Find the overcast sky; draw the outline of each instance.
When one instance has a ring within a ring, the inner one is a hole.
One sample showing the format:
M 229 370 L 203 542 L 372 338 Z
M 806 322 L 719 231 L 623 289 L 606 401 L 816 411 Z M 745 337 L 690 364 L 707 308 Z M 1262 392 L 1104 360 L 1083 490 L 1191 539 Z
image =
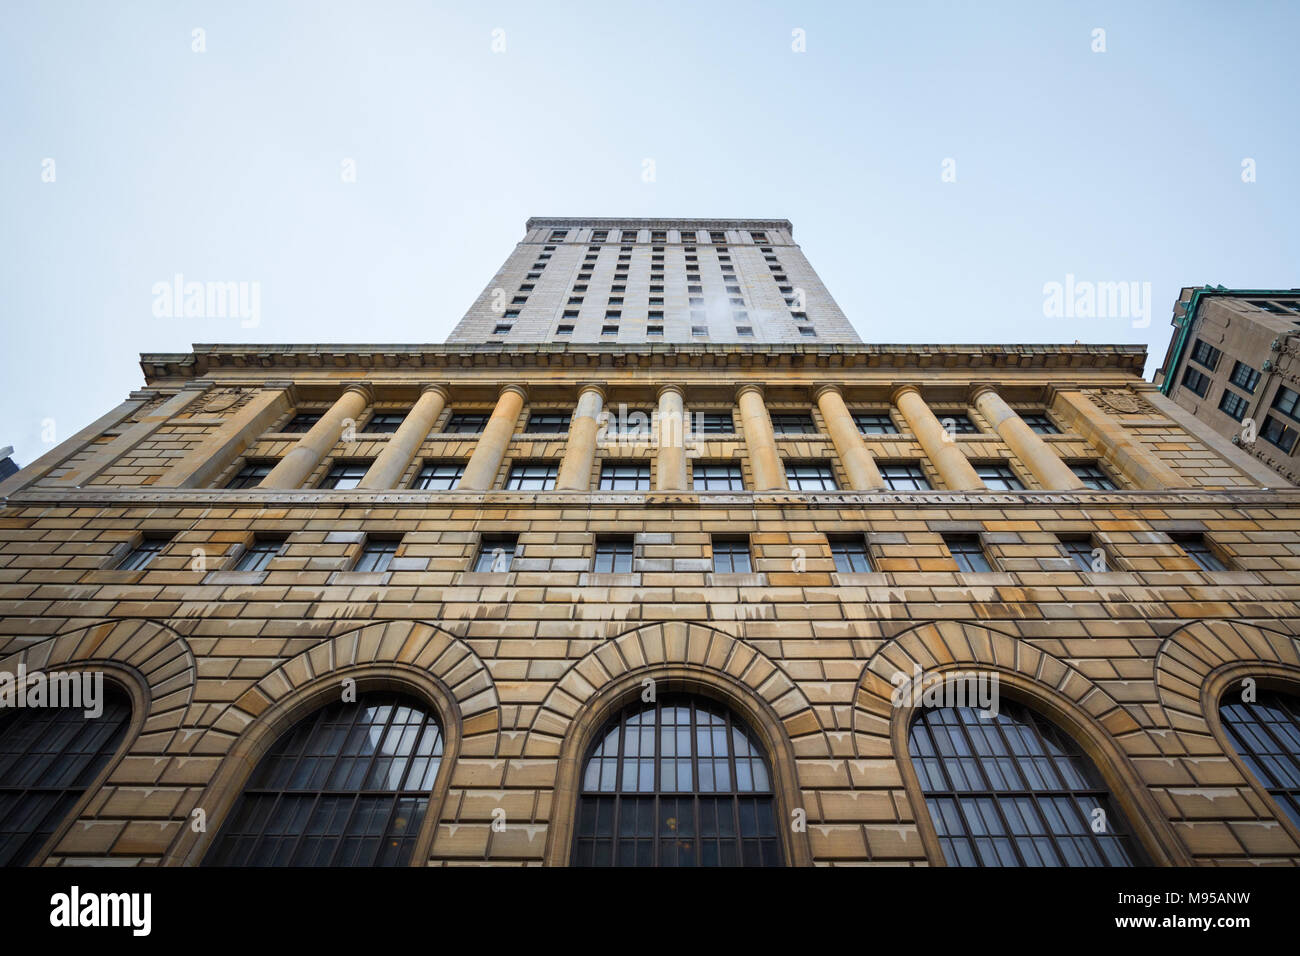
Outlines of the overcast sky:
M 4 293 L 0 438 L 24 465 L 140 388 L 139 352 L 187 351 L 193 342 L 441 342 L 519 239 L 527 216 L 782 217 L 866 342 L 1145 342 L 1149 376 L 1163 356 L 1179 288 L 1207 283 L 1250 288 L 1300 286 L 1299 3 L 734 3 L 548 3 L 2 2 L 0 20 L 0 292 Z M 156 284 L 185 281 L 258 283 L 259 321 L 157 314 Z M 1122 316 L 1053 315 L 1044 287 L 1077 283 L 1136 282 L 1140 299 Z

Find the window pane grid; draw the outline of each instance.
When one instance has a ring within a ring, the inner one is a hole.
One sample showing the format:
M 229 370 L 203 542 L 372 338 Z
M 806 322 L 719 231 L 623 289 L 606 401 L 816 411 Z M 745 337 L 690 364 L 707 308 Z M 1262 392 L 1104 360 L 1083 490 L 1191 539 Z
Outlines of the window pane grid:
M 891 417 L 888 413 L 854 413 L 853 419 L 860 432 L 868 434 L 897 434 L 898 430 Z
M 752 737 L 724 708 L 692 697 L 664 696 L 657 704 L 629 706 L 607 724 L 584 766 L 571 863 L 586 866 L 780 866 L 783 861 L 776 825 L 775 804 L 767 762 Z
M 738 463 L 705 463 L 697 462 L 693 467 L 693 489 L 698 490 L 744 490 L 742 470 Z
M 921 710 L 909 731 L 909 747 L 945 857 L 951 865 L 1020 866 L 1125 866 L 1143 862 L 1140 850 L 1094 767 L 1071 738 L 1024 706 L 1003 699 L 997 717 L 982 719 L 974 708 L 938 708 Z M 1099 808 L 1104 814 L 1106 832 L 1096 834 L 1092 827 L 1093 814 Z
M 634 542 L 632 538 L 598 538 L 596 542 L 593 571 L 607 573 L 631 573 L 633 568 Z
M 879 469 L 886 484 L 891 490 L 930 490 L 931 486 L 920 465 L 908 463 L 880 463 Z
M 421 490 L 454 490 L 463 475 L 465 467 L 464 463 L 454 462 L 426 462 L 422 467 L 413 482 L 411 488 Z
M 831 465 L 825 462 L 787 462 L 786 467 L 787 484 L 791 490 L 838 490 Z
M 870 572 L 874 570 L 870 557 L 866 540 L 862 536 L 844 537 L 830 538 L 829 544 L 837 572 L 844 573 L 857 573 Z
M 131 720 L 131 702 L 115 685 L 104 682 L 103 711 L 95 720 L 86 718 L 81 708 L 29 707 L 0 712 L 0 866 L 21 866 L 30 862 L 119 749 Z
M 382 572 L 387 571 L 400 543 L 397 538 L 367 538 L 363 544 L 361 553 L 353 570 L 361 572 Z
M 602 490 L 650 490 L 650 466 L 648 462 L 639 461 L 633 462 L 615 462 L 607 461 L 602 465 L 598 487 Z
M 392 694 L 365 694 L 355 703 L 338 702 L 321 709 L 281 736 L 258 764 L 203 865 L 262 866 L 348 866 L 403 865 L 408 864 L 443 754 L 442 734 L 435 718 L 412 699 Z
M 1300 827 L 1300 698 L 1268 689 L 1260 689 L 1254 702 L 1221 702 L 1220 711 L 1225 731 L 1234 748 L 1263 787 L 1296 825 Z
M 748 539 L 723 539 L 715 538 L 712 543 L 713 557 L 713 572 L 718 573 L 752 573 L 752 566 Z
M 504 487 L 508 490 L 553 490 L 559 467 L 555 462 L 524 462 L 512 465 Z

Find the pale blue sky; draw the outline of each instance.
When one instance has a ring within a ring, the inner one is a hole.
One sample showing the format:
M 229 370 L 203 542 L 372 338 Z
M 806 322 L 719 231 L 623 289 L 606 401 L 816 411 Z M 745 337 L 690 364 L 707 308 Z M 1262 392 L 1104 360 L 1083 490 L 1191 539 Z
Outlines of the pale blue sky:
M 13 444 L 23 465 L 45 451 L 41 423 L 50 418 L 61 441 L 141 386 L 140 351 L 185 351 L 195 342 L 441 342 L 519 238 L 528 215 L 783 217 L 865 341 L 1147 343 L 1149 375 L 1165 352 L 1172 306 L 1181 286 L 1300 287 L 1299 4 L 1291 3 L 544 3 L 4 2 L 0 12 L 0 292 L 4 296 L 0 445 Z M 1151 282 L 1151 326 L 1134 329 L 1132 319 L 1046 319 L 1043 286 L 1069 274 L 1081 280 Z M 154 317 L 152 286 L 179 273 L 193 280 L 260 282 L 262 322 Z M 1242 183 L 1241 161 L 1257 161 L 1257 183 Z M 1106 30 L 1106 53 L 1091 52 L 1093 28 Z M 955 159 L 957 182 L 941 182 L 943 159 Z M 791 51 L 793 29 L 806 30 L 807 52 Z M 342 182 L 340 163 L 355 159 L 357 182 Z M 642 182 L 642 159 L 656 160 L 657 181 Z M 193 28 L 206 31 L 206 53 L 191 51 Z M 492 53 L 493 29 L 505 30 L 506 52 Z M 55 182 L 42 182 L 44 159 L 54 159 Z

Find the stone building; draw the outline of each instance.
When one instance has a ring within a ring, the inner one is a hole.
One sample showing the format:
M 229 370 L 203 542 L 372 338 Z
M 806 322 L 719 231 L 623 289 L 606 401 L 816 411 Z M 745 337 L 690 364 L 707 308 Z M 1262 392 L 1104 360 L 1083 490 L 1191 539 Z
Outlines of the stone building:
M 8 865 L 391 864 L 1293 864 L 1300 860 L 1300 607 L 1300 494 L 1144 381 L 1141 347 L 863 345 L 791 243 L 789 223 L 542 220 L 445 345 L 212 345 L 141 357 L 145 388 L 0 486 L 0 674 L 103 674 L 101 714 L 33 706 L 0 713 L 0 855 Z M 690 285 L 743 301 L 704 303 L 706 336 L 692 333 Z M 652 333 L 655 286 L 683 288 Z M 725 269 L 720 247 L 755 249 L 745 272 Z M 597 314 L 562 322 L 576 284 Z M 500 324 L 483 310 L 509 277 Z M 789 273 L 765 269 L 765 239 Z M 605 311 L 620 311 L 617 335 L 604 336 Z
M 1232 290 L 1207 286 L 1182 289 L 1171 323 L 1175 329 L 1162 366 L 1155 379 L 1163 394 L 1207 424 L 1211 430 L 1240 446 L 1291 484 L 1300 484 L 1300 307 L 1300 290 Z

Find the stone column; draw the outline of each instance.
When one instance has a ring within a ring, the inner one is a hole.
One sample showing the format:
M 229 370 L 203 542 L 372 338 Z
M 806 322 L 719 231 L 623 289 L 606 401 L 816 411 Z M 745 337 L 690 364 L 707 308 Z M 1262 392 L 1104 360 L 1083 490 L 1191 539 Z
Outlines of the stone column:
M 477 443 L 458 486 L 458 490 L 488 490 L 492 487 L 506 451 L 513 436 L 527 393 L 523 386 L 511 384 L 501 387 L 497 404 Z
M 370 467 L 357 487 L 364 489 L 394 489 L 446 404 L 449 394 L 446 388 L 440 385 L 425 385 L 416 403 Z
M 841 463 L 848 477 L 851 489 L 866 491 L 884 489 L 884 481 L 858 430 L 857 426 L 843 400 L 839 387 L 834 385 L 823 385 L 815 392 L 814 397 L 820 410 Z
M 756 491 L 786 490 L 788 486 L 783 465 L 776 446 L 772 424 L 765 405 L 762 387 L 756 384 L 745 384 L 737 389 L 737 398 Z
M 1181 488 L 1190 484 L 1156 455 L 1154 451 L 1129 435 L 1124 425 L 1102 410 L 1079 389 L 1053 388 L 1052 404 L 1072 427 L 1099 449 L 1106 460 L 1141 487 L 1148 489 Z
M 290 489 L 300 487 L 339 440 L 346 420 L 358 421 L 372 399 L 372 391 L 366 383 L 353 383 L 347 385 L 343 393 L 323 416 L 272 470 L 258 487 L 268 489 Z
M 658 394 L 657 476 L 656 489 L 662 491 L 680 491 L 686 489 L 686 467 L 685 444 L 686 421 L 684 407 L 684 393 L 681 385 L 669 384 L 659 387 Z
M 892 399 L 925 452 L 937 470 L 947 490 L 986 490 L 985 486 L 955 441 L 950 438 L 947 432 L 925 402 L 916 385 L 906 384 L 895 388 Z
M 1079 490 L 1086 486 L 1056 454 L 1051 445 L 1044 441 L 1000 396 L 991 385 L 977 385 L 972 394 L 973 404 L 993 427 L 1023 464 L 1032 472 L 1045 490 Z
M 292 408 L 295 401 L 292 381 L 269 380 L 224 424 L 197 447 L 163 473 L 153 487 L 191 488 L 208 486 L 274 422 Z
M 569 429 L 563 458 L 559 468 L 556 485 L 557 490 L 589 491 L 592 468 L 596 449 L 599 421 L 605 398 L 605 392 L 601 386 L 589 383 L 581 388 Z

